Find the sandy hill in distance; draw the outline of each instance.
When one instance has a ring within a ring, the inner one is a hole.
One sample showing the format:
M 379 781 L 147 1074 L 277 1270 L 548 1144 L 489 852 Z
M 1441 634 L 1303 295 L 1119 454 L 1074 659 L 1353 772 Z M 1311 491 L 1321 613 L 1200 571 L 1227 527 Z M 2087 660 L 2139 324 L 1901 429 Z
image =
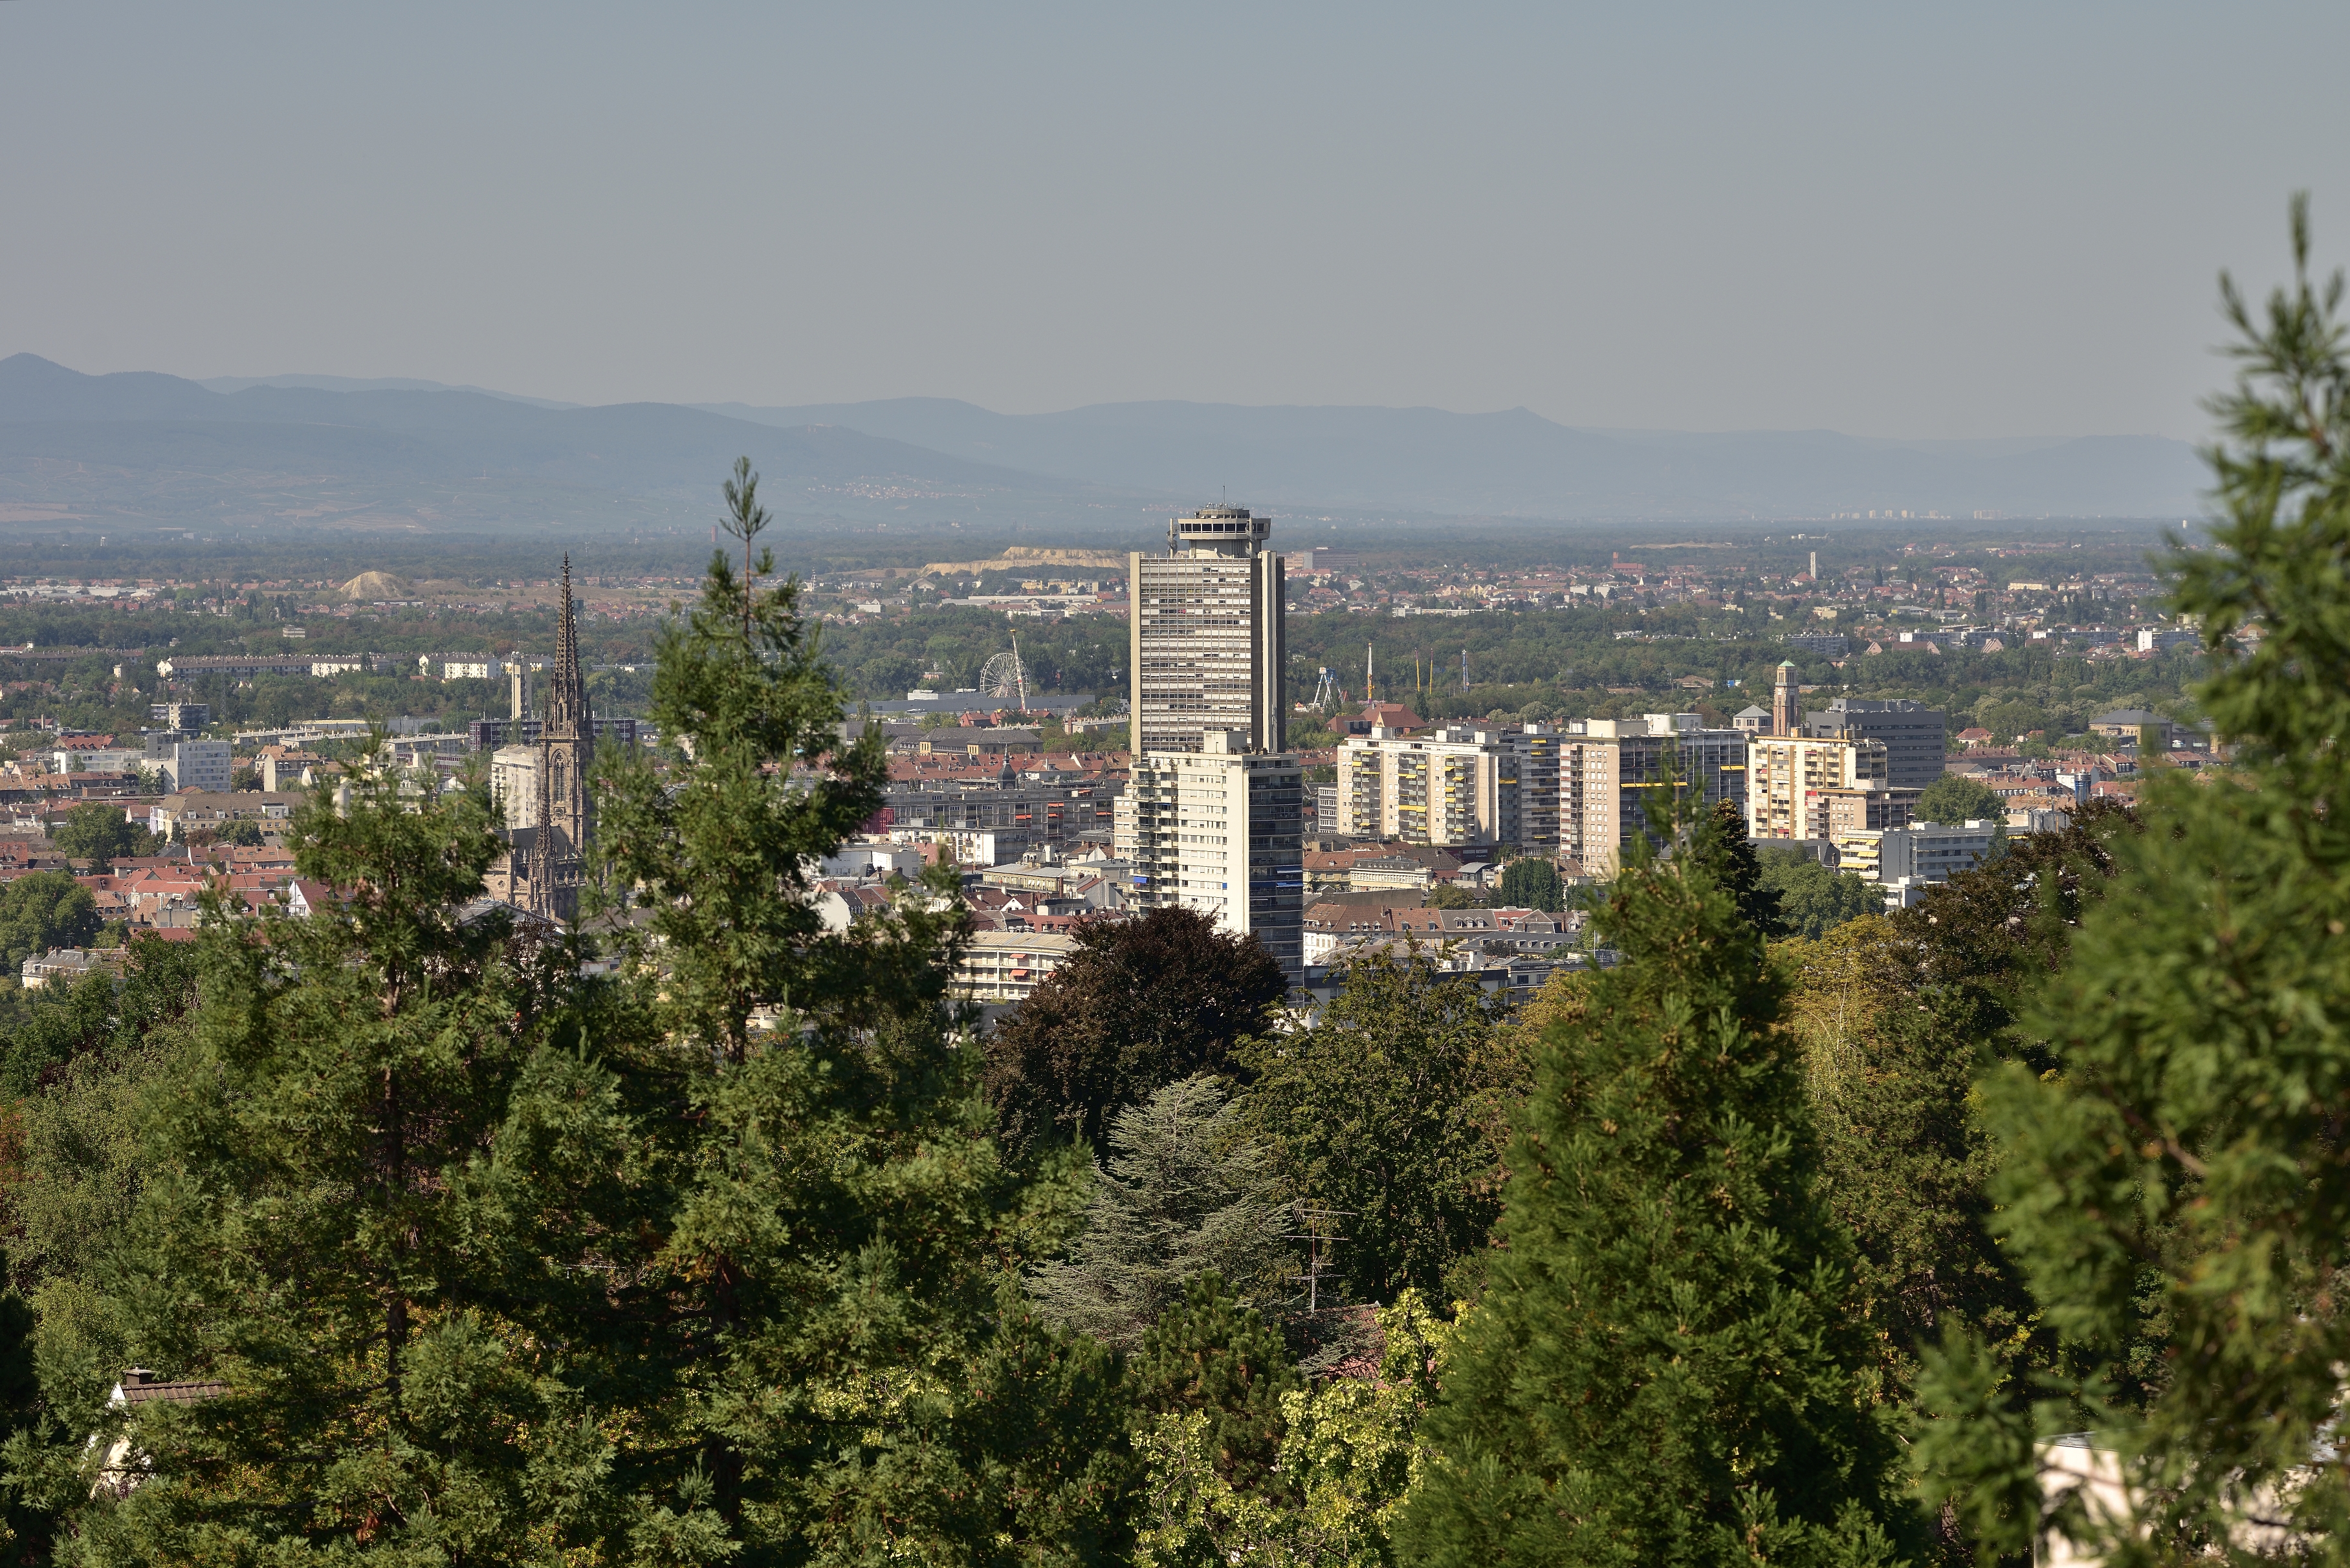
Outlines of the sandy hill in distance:
M 355 601 L 410 597 L 411 587 L 406 580 L 389 573 L 371 570 L 358 575 L 344 584 L 339 590 L 344 598 Z
M 1010 546 L 998 557 L 982 561 L 927 563 L 922 569 L 924 575 L 981 574 L 984 572 L 1053 567 L 1078 567 L 1122 571 L 1128 566 L 1125 554 L 1075 548 Z

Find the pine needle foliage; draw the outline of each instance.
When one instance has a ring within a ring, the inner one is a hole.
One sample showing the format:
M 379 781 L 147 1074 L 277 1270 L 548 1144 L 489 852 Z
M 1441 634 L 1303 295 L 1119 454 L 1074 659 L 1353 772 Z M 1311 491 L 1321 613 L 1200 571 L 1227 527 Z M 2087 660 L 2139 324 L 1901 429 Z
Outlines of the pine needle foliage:
M 2237 385 L 2210 404 L 2225 437 L 2210 453 L 2221 513 L 2205 548 L 2176 547 L 2177 610 L 2199 624 L 2214 670 L 2198 699 L 2236 755 L 2231 771 L 2200 780 L 2158 769 L 2141 795 L 2147 831 L 2110 841 L 2117 873 L 2112 894 L 2083 913 L 2068 966 L 2025 1001 L 2020 1032 L 2044 1041 L 2053 1071 L 2012 1064 L 1984 1081 L 1985 1115 L 2002 1141 L 2002 1237 L 2063 1343 L 2064 1376 L 2025 1389 L 2041 1402 L 2027 1412 L 1985 1346 L 1955 1342 L 1930 1369 L 1928 1401 L 1940 1416 L 1920 1433 L 1931 1486 L 1964 1509 L 1987 1550 L 2020 1551 L 2053 1530 L 2112 1564 L 2250 1560 L 2263 1550 L 2316 1563 L 2350 1562 L 2350 1480 L 2338 1449 L 2350 1328 L 2341 1293 L 2350 1271 L 2350 365 L 2340 313 L 2345 279 L 2311 280 L 2306 203 L 2292 205 L 2293 279 L 2258 314 L 2223 277 L 2223 309 L 2239 334 Z M 2132 1501 L 2109 1511 L 2081 1491 L 2044 1496 L 2036 1449 L 2052 1432 L 2088 1428 Z M 2150 1310 L 2168 1324 L 2159 1366 L 2141 1378 L 2128 1360 Z
M 284 1561 L 521 1563 L 595 1539 L 603 1443 L 575 1406 L 557 1345 L 534 1332 L 581 1304 L 541 1262 L 513 1277 L 518 1216 L 497 1190 L 498 1135 L 526 1098 L 560 1121 L 573 1084 L 551 1085 L 541 1025 L 559 962 L 515 937 L 504 918 L 466 918 L 497 845 L 485 791 L 411 800 L 392 774 L 360 768 L 339 804 L 320 793 L 296 816 L 298 871 L 338 892 L 308 919 L 235 919 L 215 900 L 196 955 L 202 1000 L 191 1034 L 147 1087 L 140 1206 L 109 1262 L 130 1357 L 162 1373 L 221 1384 L 218 1398 L 140 1407 L 128 1434 L 151 1470 L 119 1505 L 105 1490 L 78 1513 L 68 1558 L 88 1564 Z
M 878 1559 L 969 1563 L 1099 1556 L 1118 1550 L 1128 1451 L 1115 1414 L 1116 1367 L 1105 1350 L 1057 1330 L 1021 1297 L 1017 1272 L 1061 1237 L 1068 1216 L 1058 1189 L 1027 1187 L 999 1160 L 973 1050 L 947 1005 L 946 984 L 968 926 L 947 870 L 900 891 L 893 907 L 838 929 L 822 920 L 812 885 L 817 864 L 879 806 L 885 763 L 877 733 L 844 743 L 841 701 L 792 580 L 743 580 L 716 554 L 701 599 L 662 640 L 652 718 L 685 753 L 666 780 L 626 758 L 605 774 L 599 819 L 609 883 L 634 901 L 622 993 L 607 1021 L 638 1067 L 662 1200 L 613 1284 L 613 1307 L 641 1343 L 629 1461 L 661 1510 L 639 1530 L 639 1549 L 661 1561 L 759 1564 Z M 732 493 L 738 507 L 755 509 L 747 481 Z
M 1209 1272 L 1191 1279 L 1180 1296 L 1146 1333 L 1128 1366 L 1131 1390 L 1137 1409 L 1151 1416 L 1197 1412 L 1207 1417 L 1206 1436 L 1218 1474 L 1224 1482 L 1241 1491 L 1260 1491 L 1272 1485 L 1283 1434 L 1282 1397 L 1300 1385 L 1281 1334 L 1253 1311 L 1232 1297 L 1220 1277 Z
M 1039 1270 L 1031 1287 L 1048 1317 L 1108 1345 L 1130 1348 L 1184 1293 L 1188 1281 L 1211 1273 L 1230 1283 L 1243 1303 L 1269 1307 L 1285 1294 L 1287 1212 L 1281 1203 L 1268 1149 L 1246 1137 L 1239 1116 L 1215 1078 L 1197 1074 L 1119 1113 L 1110 1125 L 1111 1159 L 1097 1172 L 1085 1224 L 1067 1259 Z
M 1483 1299 L 1465 1316 L 1428 1430 L 1438 1450 L 1406 1511 L 1399 1555 L 1428 1565 L 1851 1563 L 1891 1562 L 1911 1521 L 1892 1474 L 1891 1437 L 1868 1404 L 1866 1345 L 1848 1316 L 1850 1248 L 1818 1197 L 1799 1050 L 1777 1023 L 1783 985 L 1735 899 L 1736 846 L 1715 822 L 1685 806 L 1669 824 L 1674 854 L 1663 860 L 1637 839 L 1595 919 L 1624 961 L 1589 983 L 1579 1023 L 1553 1026 L 1511 1151 L 1503 1236 Z

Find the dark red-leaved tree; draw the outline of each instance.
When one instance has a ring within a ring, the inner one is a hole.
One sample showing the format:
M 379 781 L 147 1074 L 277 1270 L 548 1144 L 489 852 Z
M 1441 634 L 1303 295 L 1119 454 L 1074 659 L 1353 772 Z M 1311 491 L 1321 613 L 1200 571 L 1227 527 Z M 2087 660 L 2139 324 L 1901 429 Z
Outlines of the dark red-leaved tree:
M 1090 921 L 1077 927 L 1078 950 L 996 1029 L 988 1041 L 985 1086 L 1008 1150 L 1025 1156 L 1055 1142 L 1081 1141 L 1101 1149 L 1109 1116 L 1167 1085 L 1200 1072 L 1238 1074 L 1231 1051 L 1237 1039 L 1262 1032 L 1287 988 L 1278 965 L 1254 938 L 1220 934 L 1210 918 L 1191 909 L 1163 907 L 1131 921 Z

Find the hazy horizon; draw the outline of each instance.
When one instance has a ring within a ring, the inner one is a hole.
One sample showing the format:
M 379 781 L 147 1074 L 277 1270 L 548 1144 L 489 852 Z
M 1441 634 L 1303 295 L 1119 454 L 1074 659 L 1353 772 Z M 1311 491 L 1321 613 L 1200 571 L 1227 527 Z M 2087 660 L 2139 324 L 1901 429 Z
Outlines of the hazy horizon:
M 556 402 L 799 405 L 937 396 L 1013 415 L 1140 401 L 1533 412 L 1571 429 L 1703 432 L 1827 431 L 1896 441 L 2207 434 L 2199 401 L 2226 380 L 2214 281 L 2223 266 L 2261 292 L 2282 273 L 2287 195 L 2312 191 L 2320 263 L 2350 255 L 2349 192 L 2330 157 L 2350 118 L 2331 78 L 2350 13 L 2316 4 L 2002 5 L 1918 12 L 1857 6 L 1425 10 L 1409 7 L 781 11 L 731 4 L 658 14 L 603 5 L 348 11 L 248 0 L 195 10 L 143 0 L 95 8 L 24 1 L 0 7 L 0 188 L 14 241 L 0 257 L 0 355 L 24 350 L 88 372 L 152 369 L 199 379 L 323 376 L 440 381 Z

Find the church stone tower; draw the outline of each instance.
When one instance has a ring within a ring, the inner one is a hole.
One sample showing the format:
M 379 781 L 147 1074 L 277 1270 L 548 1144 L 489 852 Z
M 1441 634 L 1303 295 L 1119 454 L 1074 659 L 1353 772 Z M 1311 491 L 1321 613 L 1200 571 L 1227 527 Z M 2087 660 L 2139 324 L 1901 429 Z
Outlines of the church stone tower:
M 592 760 L 594 731 L 578 657 L 574 604 L 567 553 L 562 569 L 562 597 L 556 658 L 542 691 L 542 722 L 538 739 L 536 826 L 516 830 L 515 836 L 531 834 L 526 860 L 526 879 L 517 877 L 515 902 L 534 914 L 565 921 L 576 916 L 578 891 L 586 877 L 586 858 L 594 830 L 588 776 Z

